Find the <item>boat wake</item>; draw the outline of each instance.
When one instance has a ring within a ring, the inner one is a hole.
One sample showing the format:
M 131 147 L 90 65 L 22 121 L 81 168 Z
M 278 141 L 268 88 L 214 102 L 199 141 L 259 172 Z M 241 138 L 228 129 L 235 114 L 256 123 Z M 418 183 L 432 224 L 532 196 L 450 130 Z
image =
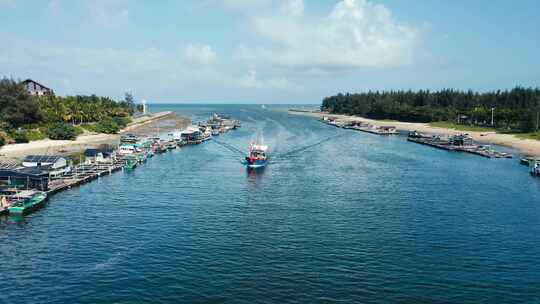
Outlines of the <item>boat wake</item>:
M 232 145 L 225 142 L 219 141 L 214 139 L 211 142 L 215 143 L 221 146 L 234 153 L 238 153 L 239 154 L 244 155 L 248 152 L 246 152 Z
M 327 137 L 317 142 L 303 146 L 299 148 L 298 148 L 278 154 L 273 157 L 274 160 L 278 160 L 288 158 L 302 152 L 325 143 L 332 140 L 346 136 L 350 135 L 346 133 L 343 134 L 334 136 Z
M 271 159 L 273 162 L 285 159 L 294 156 L 294 155 L 315 147 L 335 139 L 341 138 L 349 135 L 348 133 L 344 133 L 339 135 L 331 136 L 325 138 L 314 143 L 305 145 L 301 147 L 288 151 L 282 153 L 274 154 Z M 236 154 L 244 156 L 247 152 L 228 143 L 218 140 L 214 140 L 210 142 L 212 142 Z

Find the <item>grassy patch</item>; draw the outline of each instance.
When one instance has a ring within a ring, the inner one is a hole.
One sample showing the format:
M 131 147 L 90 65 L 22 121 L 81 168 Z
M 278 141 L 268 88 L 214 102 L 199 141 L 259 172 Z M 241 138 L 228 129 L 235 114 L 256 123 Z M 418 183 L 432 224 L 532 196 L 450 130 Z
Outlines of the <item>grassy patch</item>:
M 518 133 L 514 134 L 515 136 L 519 138 L 524 139 L 540 140 L 540 132 L 535 132 L 531 133 Z
M 450 122 L 433 122 L 428 124 L 431 125 L 429 126 L 435 127 L 451 129 L 462 131 L 481 132 L 497 131 L 496 130 L 495 128 L 487 127 L 483 127 L 471 125 L 463 125 Z
M 97 133 L 97 131 L 96 124 L 84 124 L 80 126 L 85 130 L 89 132 L 96 133 Z
M 28 140 L 31 141 L 41 140 L 47 138 L 47 135 L 40 130 L 38 129 L 36 130 L 31 130 L 27 131 L 26 135 Z
M 84 133 L 84 129 L 82 127 L 78 126 L 74 126 L 75 134 L 75 138 L 80 135 Z

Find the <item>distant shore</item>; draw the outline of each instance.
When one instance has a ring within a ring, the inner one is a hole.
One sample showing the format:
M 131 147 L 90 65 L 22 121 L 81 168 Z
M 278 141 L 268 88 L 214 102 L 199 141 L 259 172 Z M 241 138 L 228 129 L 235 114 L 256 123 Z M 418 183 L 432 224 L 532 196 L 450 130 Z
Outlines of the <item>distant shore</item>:
M 290 114 L 314 117 L 319 119 L 325 116 L 344 120 L 350 120 L 363 121 L 378 126 L 390 125 L 395 126 L 398 130 L 407 131 L 417 131 L 422 133 L 437 134 L 460 134 L 467 133 L 475 140 L 479 142 L 504 146 L 513 148 L 528 156 L 540 157 L 540 141 L 529 139 L 522 139 L 510 134 L 502 134 L 493 132 L 462 131 L 453 129 L 436 127 L 431 126 L 425 123 L 416 123 L 393 121 L 382 121 L 364 118 L 356 116 L 324 113 L 325 112 L 314 112 L 291 110 Z
M 148 133 L 148 129 L 153 125 L 162 121 L 171 119 L 176 121 L 176 113 L 169 111 L 165 111 L 136 118 L 117 134 L 91 134 L 78 136 L 76 140 L 56 140 L 46 139 L 34 141 L 27 143 L 5 145 L 0 150 L 0 158 L 17 159 L 23 159 L 26 155 L 37 154 L 65 154 L 81 152 L 88 148 L 105 144 L 108 145 L 116 145 L 119 143 L 120 135 L 124 133 Z M 161 131 L 168 131 L 166 125 Z M 185 120 L 187 125 L 187 119 L 182 119 L 182 123 Z

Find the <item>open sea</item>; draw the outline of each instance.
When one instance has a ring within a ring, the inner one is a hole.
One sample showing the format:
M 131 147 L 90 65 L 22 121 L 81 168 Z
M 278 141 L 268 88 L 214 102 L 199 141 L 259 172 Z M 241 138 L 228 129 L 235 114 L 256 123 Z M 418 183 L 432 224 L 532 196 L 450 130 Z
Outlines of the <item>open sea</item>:
M 206 119 L 215 111 L 241 119 L 242 127 L 201 145 L 186 147 L 153 158 L 133 172 L 120 172 L 53 196 L 46 207 L 20 220 L 7 217 L 0 218 L 0 303 L 414 303 L 540 303 L 540 179 L 531 177 L 517 159 L 487 159 L 473 155 L 448 152 L 408 142 L 404 136 L 385 137 L 332 127 L 311 118 L 287 114 L 285 106 L 231 105 L 150 105 L 153 111 L 172 110 L 196 120 Z M 262 171 L 248 172 L 241 162 L 249 143 L 259 133 L 270 147 L 270 164 Z

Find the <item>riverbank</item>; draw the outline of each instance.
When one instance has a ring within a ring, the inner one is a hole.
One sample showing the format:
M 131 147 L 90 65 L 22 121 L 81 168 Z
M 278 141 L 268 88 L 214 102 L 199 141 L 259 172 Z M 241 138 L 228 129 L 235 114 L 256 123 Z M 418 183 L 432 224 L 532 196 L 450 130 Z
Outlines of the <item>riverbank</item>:
M 308 116 L 321 119 L 326 116 L 332 118 L 348 121 L 352 121 L 352 120 L 365 122 L 377 126 L 386 126 L 390 125 L 394 126 L 401 131 L 417 131 L 421 133 L 436 134 L 449 134 L 451 135 L 467 133 L 476 141 L 484 143 L 504 146 L 513 148 L 528 156 L 540 157 L 540 141 L 528 139 L 522 139 L 510 134 L 503 134 L 492 132 L 463 131 L 447 128 L 435 127 L 425 123 L 416 123 L 393 121 L 384 121 L 369 119 L 361 117 L 347 115 L 331 114 L 320 112 L 289 111 L 290 114 Z
M 136 118 L 117 134 L 85 134 L 78 136 L 76 140 L 56 140 L 46 139 L 20 144 L 11 144 L 3 146 L 0 150 L 0 159 L 21 159 L 28 155 L 35 154 L 67 154 L 81 152 L 88 148 L 100 145 L 118 145 L 121 134 L 128 133 L 146 133 L 153 125 L 168 121 L 186 121 L 186 125 L 190 119 L 182 118 L 177 118 L 175 113 L 170 111 L 164 111 Z M 167 130 L 165 125 L 163 132 Z

